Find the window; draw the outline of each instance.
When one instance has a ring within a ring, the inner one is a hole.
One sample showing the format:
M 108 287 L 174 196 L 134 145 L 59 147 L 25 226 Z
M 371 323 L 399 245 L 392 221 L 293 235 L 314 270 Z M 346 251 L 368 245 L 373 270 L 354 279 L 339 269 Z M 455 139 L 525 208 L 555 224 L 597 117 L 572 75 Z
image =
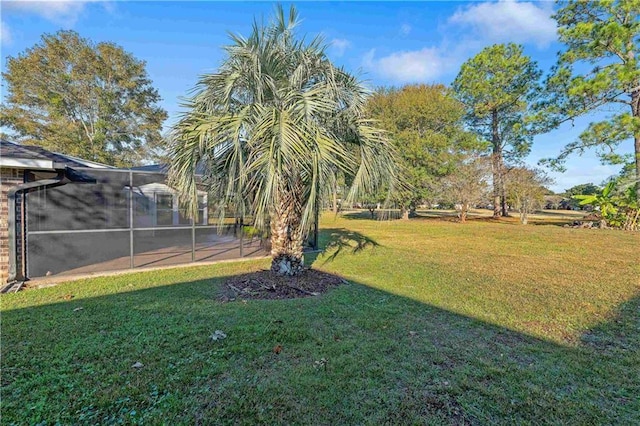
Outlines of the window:
M 202 195 L 198 195 L 198 205 L 197 220 L 197 224 L 203 225 L 207 225 L 207 207 L 206 196 Z
M 163 194 L 155 193 L 157 225 L 160 226 L 169 226 L 173 225 L 173 194 Z
M 150 201 L 146 196 L 134 193 L 135 209 L 135 214 L 138 216 L 145 216 L 149 214 L 151 210 Z

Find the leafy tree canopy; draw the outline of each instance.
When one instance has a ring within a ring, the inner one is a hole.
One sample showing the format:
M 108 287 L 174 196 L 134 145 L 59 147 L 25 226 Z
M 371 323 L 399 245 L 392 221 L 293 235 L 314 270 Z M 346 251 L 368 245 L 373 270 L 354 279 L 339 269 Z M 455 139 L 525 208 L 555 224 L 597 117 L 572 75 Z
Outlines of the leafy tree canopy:
M 444 85 L 410 85 L 398 89 L 394 88 L 380 89 L 370 98 L 367 107 L 369 114 L 378 121 L 381 127 L 388 131 L 398 153 L 402 179 L 409 184 L 406 188 L 395 193 L 395 200 L 402 208 L 413 208 L 417 204 L 433 196 L 435 181 L 451 172 L 458 165 L 463 152 L 485 148 L 472 133 L 465 131 L 463 119 L 465 113 L 464 106 L 452 96 L 449 90 Z
M 577 185 L 565 190 L 564 195 L 568 197 L 571 197 L 575 195 L 590 195 L 598 193 L 601 189 L 600 187 L 591 183 L 581 184 Z
M 454 205 L 458 213 L 461 222 L 465 222 L 469 210 L 482 201 L 486 200 L 488 194 L 489 180 L 491 173 L 490 163 L 486 157 L 481 157 L 471 154 L 465 158 L 459 163 L 454 171 L 440 180 L 440 195 L 439 199 Z
M 113 165 L 124 166 L 140 163 L 161 140 L 161 126 L 167 115 L 157 104 L 161 99 L 145 71 L 145 62 L 137 59 L 113 43 L 94 43 L 71 31 L 60 31 L 52 35 L 43 35 L 40 43 L 20 54 L 7 60 L 7 71 L 2 75 L 6 83 L 6 99 L 1 109 L 0 124 L 14 132 L 13 137 L 20 143 L 36 145 L 59 152 Z

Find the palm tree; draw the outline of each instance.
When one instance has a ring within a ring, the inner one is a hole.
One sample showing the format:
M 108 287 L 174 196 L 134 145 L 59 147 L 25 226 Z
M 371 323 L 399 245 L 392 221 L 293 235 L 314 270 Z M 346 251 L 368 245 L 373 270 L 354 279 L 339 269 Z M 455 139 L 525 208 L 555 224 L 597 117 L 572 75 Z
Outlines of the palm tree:
M 225 47 L 227 56 L 217 73 L 202 75 L 192 95 L 186 102 L 187 111 L 172 130 L 170 181 L 193 212 L 196 207 L 196 186 L 195 169 L 204 170 L 202 181 L 225 209 L 235 209 L 239 215 L 250 212 L 254 226 L 264 230 L 270 229 L 272 263 L 271 270 L 279 274 L 294 275 L 303 270 L 303 242 L 319 207 L 318 200 L 328 192 L 337 171 L 354 176 L 350 196 L 391 187 L 395 179 L 394 154 L 385 134 L 363 115 L 367 92 L 361 82 L 344 70 L 333 65 L 327 57 L 322 39 L 318 37 L 307 43 L 294 37 L 299 15 L 292 6 L 287 17 L 278 5 L 274 22 L 266 26 L 255 23 L 249 38 L 231 34 L 232 44 Z

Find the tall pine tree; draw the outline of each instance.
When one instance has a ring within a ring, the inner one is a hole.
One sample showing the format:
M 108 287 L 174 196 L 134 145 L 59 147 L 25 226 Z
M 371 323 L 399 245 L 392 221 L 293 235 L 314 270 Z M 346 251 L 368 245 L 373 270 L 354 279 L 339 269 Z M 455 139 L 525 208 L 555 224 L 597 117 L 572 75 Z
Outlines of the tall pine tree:
M 558 2 L 562 6 L 554 16 L 558 23 L 560 41 L 566 44 L 566 49 L 560 54 L 558 63 L 547 81 L 547 85 L 552 94 L 546 105 L 553 126 L 587 112 L 597 110 L 604 106 L 624 105 L 606 120 L 593 123 L 579 136 L 578 140 L 568 144 L 554 162 L 561 162 L 574 152 L 581 153 L 593 147 L 605 162 L 619 162 L 625 159 L 619 152 L 619 146 L 623 141 L 634 140 L 634 154 L 632 162 L 635 170 L 636 194 L 640 199 L 640 62 L 637 57 L 640 40 L 640 0 L 599 0 L 595 1 L 571 0 L 567 2 Z
M 505 159 L 521 158 L 529 152 L 532 141 L 533 133 L 527 123 L 532 97 L 538 92 L 538 83 L 541 73 L 536 63 L 523 53 L 522 46 L 510 43 L 493 45 L 484 49 L 477 55 L 463 64 L 460 71 L 453 84 L 454 92 L 466 107 L 468 124 L 479 136 L 490 143 L 492 152 L 493 196 L 494 217 L 507 216 L 506 199 L 504 185 Z

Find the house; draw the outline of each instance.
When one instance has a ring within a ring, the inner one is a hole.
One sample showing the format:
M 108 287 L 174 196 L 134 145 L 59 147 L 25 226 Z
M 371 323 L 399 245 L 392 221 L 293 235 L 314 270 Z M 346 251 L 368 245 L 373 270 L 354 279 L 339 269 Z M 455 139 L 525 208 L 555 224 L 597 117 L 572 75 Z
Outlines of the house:
M 177 192 L 163 182 L 150 182 L 148 183 L 139 183 L 133 187 L 134 203 L 137 214 L 134 215 L 135 225 L 140 227 L 149 226 L 156 226 L 179 225 L 189 224 L 190 220 L 185 213 L 179 206 Z M 205 225 L 208 223 L 208 194 L 204 191 L 198 191 L 198 216 L 195 223 Z M 153 165 L 134 167 L 130 169 L 137 172 L 144 172 L 165 175 L 168 171 L 167 165 L 161 164 L 155 164 Z
M 245 241 L 232 219 L 229 227 L 209 224 L 209 200 L 206 191 L 198 191 L 198 209 L 194 219 L 178 202 L 177 192 L 166 184 L 166 168 L 157 165 L 123 169 L 49 151 L 39 147 L 18 145 L 7 141 L 0 141 L 1 192 L 0 197 L 0 282 L 21 281 L 31 278 L 60 274 L 80 274 L 147 266 L 156 266 L 207 260 L 229 259 L 264 254 L 258 241 Z
M 111 166 L 81 159 L 71 156 L 55 153 L 39 147 L 19 145 L 0 139 L 0 282 L 6 282 L 8 278 L 10 269 L 10 256 L 12 252 L 18 261 L 22 263 L 24 251 L 24 244 L 10 244 L 10 237 L 17 241 L 24 236 L 24 216 L 24 199 L 21 195 L 30 190 L 41 187 L 60 185 L 70 182 L 91 182 L 90 178 L 81 173 L 75 171 L 74 168 L 86 168 L 109 169 Z M 11 199 L 15 204 L 14 208 L 10 209 Z M 10 222 L 15 225 L 10 228 Z

